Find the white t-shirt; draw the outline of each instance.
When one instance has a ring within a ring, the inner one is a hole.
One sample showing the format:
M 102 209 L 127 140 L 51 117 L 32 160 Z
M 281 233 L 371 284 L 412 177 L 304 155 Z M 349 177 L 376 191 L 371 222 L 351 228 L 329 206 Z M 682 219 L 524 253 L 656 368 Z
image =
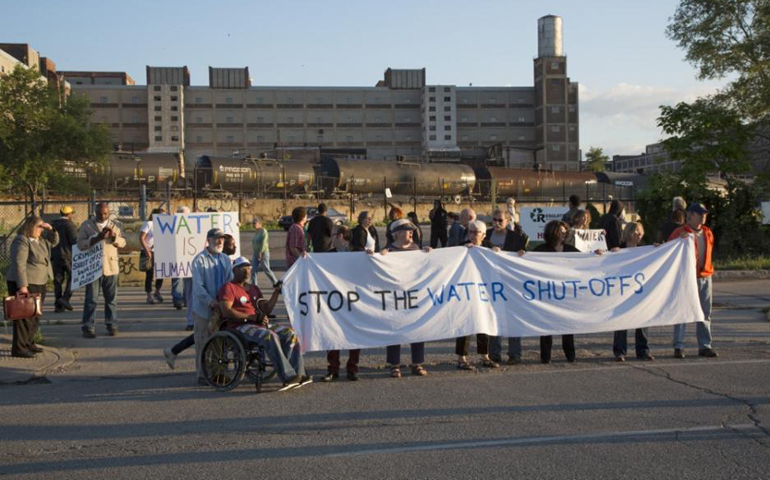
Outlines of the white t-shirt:
M 155 243 L 154 242 L 153 227 L 153 223 L 151 220 L 144 223 L 139 232 L 145 234 L 145 242 L 151 251 Z
M 366 229 L 367 237 L 365 248 L 366 251 L 374 251 L 376 243 L 375 240 L 368 230 L 369 229 Z

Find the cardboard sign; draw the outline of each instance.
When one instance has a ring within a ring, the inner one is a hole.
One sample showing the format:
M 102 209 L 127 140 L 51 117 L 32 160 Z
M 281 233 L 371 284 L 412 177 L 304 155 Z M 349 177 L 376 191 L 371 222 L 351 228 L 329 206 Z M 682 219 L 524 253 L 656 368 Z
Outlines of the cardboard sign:
M 605 231 L 601 229 L 575 229 L 574 231 L 575 247 L 582 252 L 592 252 L 598 249 L 607 251 L 606 236 Z
M 194 213 L 167 215 L 153 215 L 154 259 L 155 278 L 192 278 L 191 260 L 206 247 L 206 233 L 213 228 L 219 228 L 226 234 L 232 235 L 235 239 L 236 251 L 232 258 L 240 257 L 240 241 L 238 217 L 238 212 L 202 212 Z
M 520 209 L 519 222 L 531 241 L 544 241 L 544 229 L 546 224 L 553 220 L 561 220 L 562 216 L 569 210 L 565 207 L 526 207 Z
M 103 242 L 98 242 L 86 251 L 80 251 L 76 243 L 72 247 L 72 266 L 71 289 L 73 291 L 98 279 L 103 275 Z

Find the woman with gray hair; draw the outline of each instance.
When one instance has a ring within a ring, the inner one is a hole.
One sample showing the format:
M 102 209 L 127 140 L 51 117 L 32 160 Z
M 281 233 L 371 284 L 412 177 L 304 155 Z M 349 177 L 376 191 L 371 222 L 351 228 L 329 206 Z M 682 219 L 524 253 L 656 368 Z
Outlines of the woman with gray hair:
M 379 252 L 380 251 L 378 234 L 375 228 L 372 224 L 372 218 L 369 211 L 361 211 L 358 216 L 358 226 L 355 227 L 352 232 L 352 239 L 351 243 L 352 251 L 365 251 L 369 253 Z
M 24 294 L 40 294 L 42 306 L 46 292 L 46 284 L 53 276 L 50 257 L 52 248 L 58 244 L 59 236 L 56 230 L 38 216 L 32 215 L 25 219 L 19 232 L 12 242 L 10 252 L 10 265 L 6 273 L 8 294 L 14 297 L 17 293 Z M 31 358 L 43 350 L 33 343 L 39 325 L 37 316 L 13 321 L 12 357 Z

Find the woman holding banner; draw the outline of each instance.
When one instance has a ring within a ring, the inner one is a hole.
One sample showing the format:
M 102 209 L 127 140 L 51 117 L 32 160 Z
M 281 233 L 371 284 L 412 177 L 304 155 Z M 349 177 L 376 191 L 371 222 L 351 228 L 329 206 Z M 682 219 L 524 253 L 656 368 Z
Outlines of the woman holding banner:
M 416 228 L 409 220 L 401 218 L 392 222 L 389 227 L 394 237 L 394 241 L 388 244 L 380 253 L 384 256 L 390 252 L 396 252 L 420 250 L 420 248 L 413 240 L 413 234 Z M 410 344 L 412 358 L 411 371 L 413 375 L 420 376 L 426 376 L 427 372 L 422 365 L 425 360 L 425 342 L 419 342 Z M 391 367 L 391 377 L 396 378 L 401 378 L 400 363 L 400 359 L 401 345 L 393 345 L 387 347 L 387 362 Z M 423 249 L 426 253 L 431 251 L 431 247 L 426 247 Z
M 620 248 L 634 248 L 640 245 L 644 234 L 644 229 L 641 222 L 629 222 L 626 226 L 622 233 Z M 637 328 L 635 331 L 635 349 L 637 359 L 648 361 L 654 360 L 654 358 L 650 353 L 646 328 Z M 624 362 L 627 351 L 627 330 L 614 331 L 613 352 L 617 361 Z
M 581 209 L 574 214 L 572 223 L 564 243 L 568 245 L 575 246 L 575 240 L 576 230 L 585 230 L 590 229 L 591 215 L 590 211 Z
M 379 240 L 377 232 L 372 223 L 372 218 L 369 211 L 361 211 L 358 216 L 358 221 L 359 225 L 354 228 L 352 232 L 352 239 L 351 243 L 352 251 L 365 251 L 368 253 L 374 253 L 380 250 L 379 245 Z

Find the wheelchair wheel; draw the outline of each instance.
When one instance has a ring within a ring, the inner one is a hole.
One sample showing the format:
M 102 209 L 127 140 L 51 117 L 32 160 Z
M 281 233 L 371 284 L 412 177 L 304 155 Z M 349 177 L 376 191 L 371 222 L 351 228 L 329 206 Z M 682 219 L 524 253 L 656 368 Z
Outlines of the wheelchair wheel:
M 204 345 L 202 356 L 202 367 L 204 376 L 209 385 L 220 391 L 229 391 L 236 387 L 243 377 L 246 367 L 245 351 L 237 336 L 228 331 L 221 331 L 214 334 Z

